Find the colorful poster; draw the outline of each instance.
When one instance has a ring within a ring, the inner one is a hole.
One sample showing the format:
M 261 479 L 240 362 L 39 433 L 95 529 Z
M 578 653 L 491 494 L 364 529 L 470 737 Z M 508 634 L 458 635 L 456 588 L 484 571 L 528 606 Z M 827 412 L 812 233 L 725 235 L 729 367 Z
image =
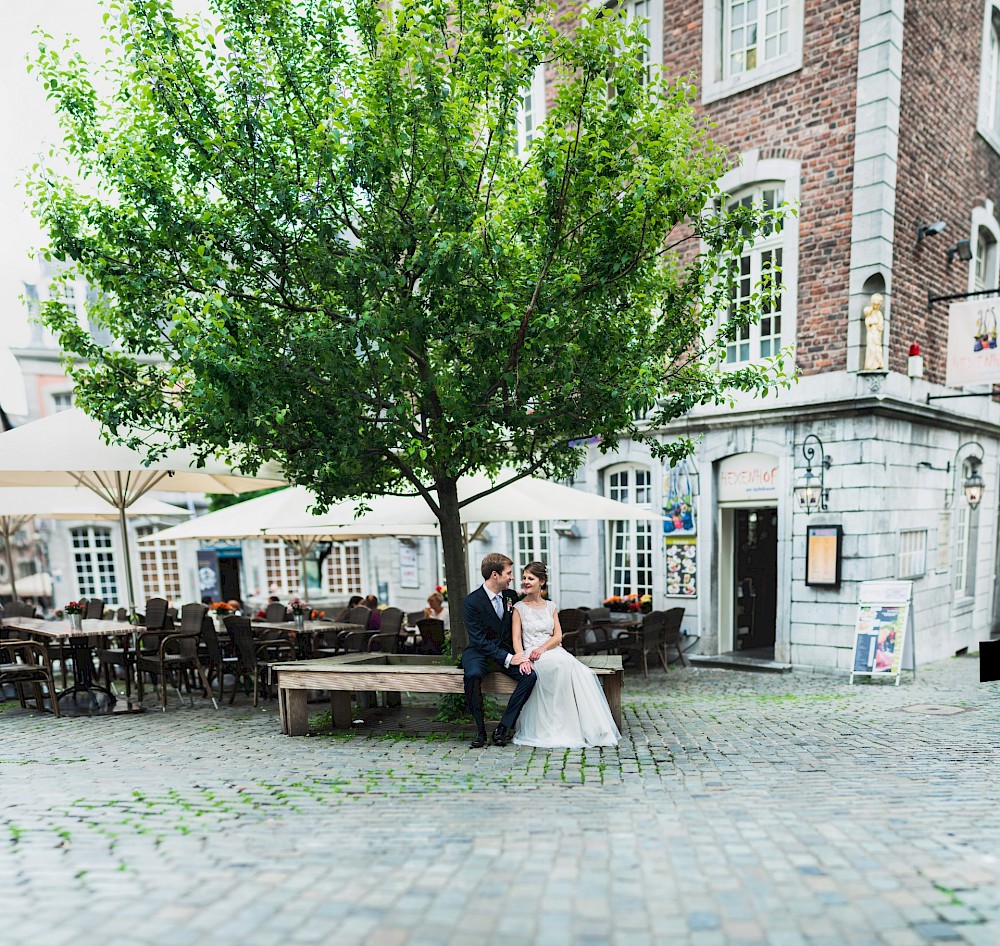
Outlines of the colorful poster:
M 663 483 L 663 515 L 666 517 L 663 522 L 663 530 L 665 535 L 696 535 L 695 498 L 686 461 L 681 461 L 676 466 L 669 469 Z
M 965 385 L 1000 383 L 1000 350 L 997 346 L 997 335 L 1000 310 L 1000 302 L 995 298 L 955 302 L 949 307 L 948 344 L 946 368 L 946 384 L 950 387 L 961 387 Z
M 670 596 L 693 597 L 697 596 L 697 567 L 696 542 L 694 538 L 677 537 L 668 535 L 665 539 L 666 581 L 666 594 Z

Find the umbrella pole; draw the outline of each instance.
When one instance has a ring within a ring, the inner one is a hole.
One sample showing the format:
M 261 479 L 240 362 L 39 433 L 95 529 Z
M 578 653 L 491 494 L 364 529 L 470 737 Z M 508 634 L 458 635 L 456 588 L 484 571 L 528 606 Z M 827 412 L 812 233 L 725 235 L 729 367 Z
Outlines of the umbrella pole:
M 136 614 L 135 600 L 129 542 L 127 530 L 125 495 L 122 489 L 120 473 L 116 473 L 118 488 L 117 500 L 116 504 L 119 512 L 119 520 L 126 574 L 126 584 L 130 619 L 134 619 Z
M 10 581 L 12 600 L 17 601 L 14 567 L 11 544 L 11 537 L 14 531 L 11 527 L 8 517 L 0 517 L 0 524 L 2 524 L 2 531 Z

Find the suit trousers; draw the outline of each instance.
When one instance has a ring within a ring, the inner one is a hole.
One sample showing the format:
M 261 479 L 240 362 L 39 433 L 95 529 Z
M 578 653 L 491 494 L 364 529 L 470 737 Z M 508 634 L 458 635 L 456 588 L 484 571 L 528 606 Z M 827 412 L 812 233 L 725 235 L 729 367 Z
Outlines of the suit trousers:
M 534 670 L 527 674 L 522 674 L 517 666 L 512 666 L 508 668 L 471 647 L 467 647 L 463 650 L 461 662 L 464 673 L 464 685 L 466 701 L 477 725 L 477 731 L 485 731 L 481 684 L 486 674 L 490 672 L 500 672 L 511 678 L 515 683 L 515 690 L 511 695 L 500 723 L 508 729 L 512 730 L 537 681 L 537 676 Z

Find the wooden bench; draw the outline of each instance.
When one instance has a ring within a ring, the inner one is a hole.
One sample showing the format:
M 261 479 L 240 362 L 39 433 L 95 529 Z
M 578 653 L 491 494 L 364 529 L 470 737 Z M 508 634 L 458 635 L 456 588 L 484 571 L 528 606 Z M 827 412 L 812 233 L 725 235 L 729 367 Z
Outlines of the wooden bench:
M 399 705 L 401 692 L 441 693 L 464 693 L 464 676 L 461 668 L 437 658 L 418 655 L 364 653 L 275 664 L 270 667 L 276 677 L 282 733 L 292 736 L 306 735 L 308 728 L 307 690 L 331 691 L 331 709 L 334 728 L 348 728 L 352 725 L 351 692 L 382 691 L 396 695 L 389 705 Z M 596 655 L 578 658 L 598 676 L 617 726 L 621 729 L 621 699 L 623 680 L 622 658 L 617 655 Z M 508 695 L 514 688 L 513 680 L 500 673 L 491 673 L 484 679 L 483 692 Z

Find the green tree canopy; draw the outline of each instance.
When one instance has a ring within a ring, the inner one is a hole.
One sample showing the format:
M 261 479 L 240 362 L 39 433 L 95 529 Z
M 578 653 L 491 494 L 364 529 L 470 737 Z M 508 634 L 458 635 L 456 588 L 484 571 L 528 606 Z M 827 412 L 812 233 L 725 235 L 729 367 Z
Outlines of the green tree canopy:
M 647 43 L 623 18 L 584 6 L 563 18 L 544 0 L 354 0 L 212 0 L 209 18 L 179 18 L 168 0 L 107 1 L 108 60 L 96 67 L 43 35 L 36 66 L 62 121 L 71 176 L 40 165 L 30 181 L 34 206 L 50 236 L 49 255 L 65 259 L 101 293 L 91 317 L 114 333 L 118 347 L 100 347 L 59 302 L 48 303 L 42 316 L 70 354 L 79 404 L 109 427 L 167 431 L 172 442 L 223 455 L 247 470 L 273 458 L 323 501 L 388 492 L 418 492 L 441 520 L 449 587 L 457 601 L 468 588 L 455 483 L 467 471 L 563 474 L 579 466 L 582 438 L 647 440 L 658 454 L 678 458 L 691 444 L 661 444 L 652 430 L 700 404 L 723 402 L 739 390 L 762 394 L 787 381 L 781 361 L 725 371 L 723 343 L 770 304 L 776 281 L 772 273 L 735 309 L 731 261 L 765 228 L 780 226 L 782 212 L 726 207 L 716 183 L 730 162 L 695 112 L 690 84 L 667 81 L 646 63 Z M 550 80 L 546 120 L 529 148 L 518 148 L 518 105 L 540 67 Z

